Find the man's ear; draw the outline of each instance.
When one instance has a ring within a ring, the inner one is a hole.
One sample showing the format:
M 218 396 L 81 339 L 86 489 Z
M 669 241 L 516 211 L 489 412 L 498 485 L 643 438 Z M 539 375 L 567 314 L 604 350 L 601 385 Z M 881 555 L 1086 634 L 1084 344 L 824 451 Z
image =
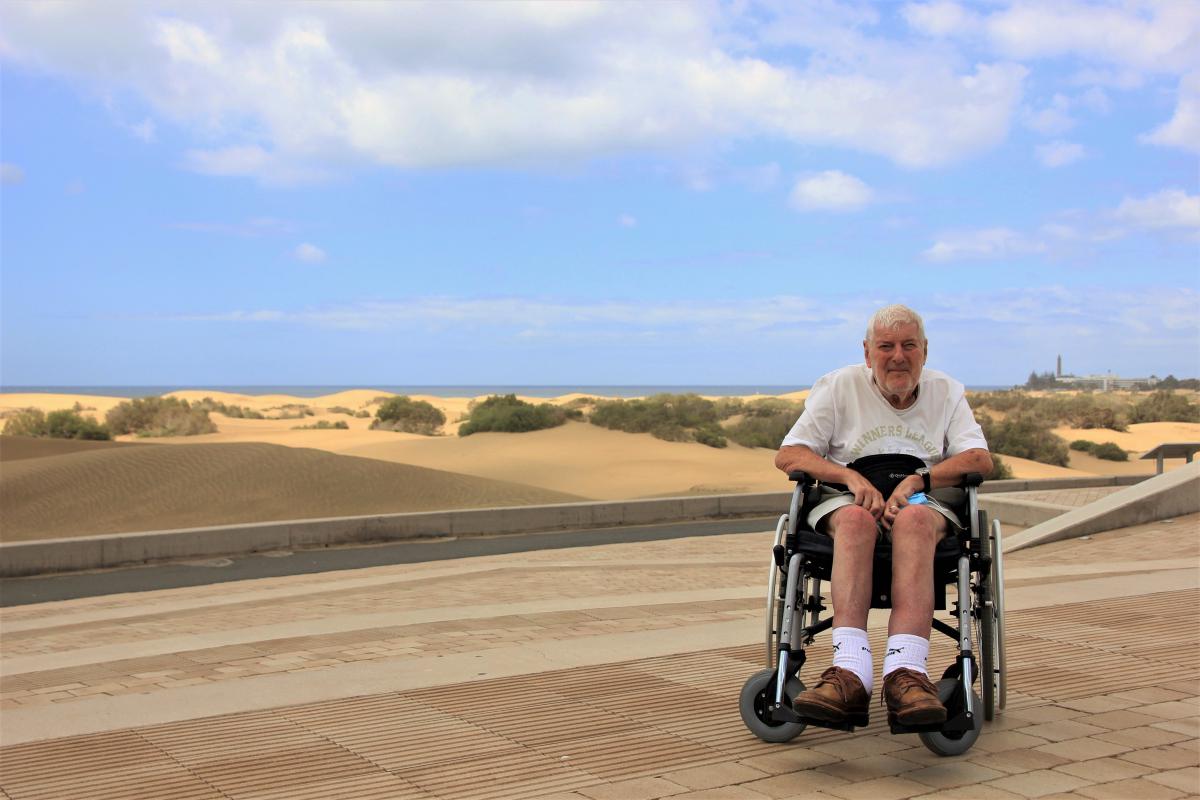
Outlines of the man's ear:
M 869 346 L 869 340 L 864 339 L 863 341 L 864 359 L 865 363 L 869 366 L 870 365 Z

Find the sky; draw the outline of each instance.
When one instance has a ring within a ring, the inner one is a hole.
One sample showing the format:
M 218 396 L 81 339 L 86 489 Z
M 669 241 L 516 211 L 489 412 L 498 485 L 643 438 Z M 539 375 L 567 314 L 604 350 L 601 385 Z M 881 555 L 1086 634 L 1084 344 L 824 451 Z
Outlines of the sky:
M 1022 384 L 1032 370 L 1092 374 L 1200 376 L 1200 2 L 1149 2 L 726 2 L 82 3 L 0 2 L 0 385 L 70 385 L 768 384 L 806 386 L 831 369 L 861 360 L 865 322 L 878 306 L 902 301 L 925 316 L 930 364 L 973 386 Z

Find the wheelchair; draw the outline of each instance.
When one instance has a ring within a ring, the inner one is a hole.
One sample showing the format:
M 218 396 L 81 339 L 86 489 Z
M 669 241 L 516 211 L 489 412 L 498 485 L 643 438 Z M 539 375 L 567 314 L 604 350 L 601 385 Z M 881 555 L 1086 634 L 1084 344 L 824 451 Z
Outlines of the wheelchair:
M 889 715 L 891 733 L 916 733 L 927 748 L 940 756 L 957 756 L 968 751 L 981 733 L 983 721 L 992 721 L 997 708 L 1004 709 L 1006 701 L 1003 569 L 1000 520 L 988 521 L 986 512 L 978 507 L 977 490 L 983 476 L 972 472 L 959 484 L 965 495 L 965 509 L 957 509 L 969 522 L 967 528 L 941 540 L 935 552 L 934 579 L 935 611 L 947 611 L 947 586 L 956 586 L 952 621 L 933 618 L 932 628 L 957 642 L 957 656 L 936 683 L 940 700 L 947 708 L 946 722 L 936 725 L 904 726 Z M 801 471 L 787 476 L 796 483 L 787 514 L 781 516 L 776 529 L 768 582 L 766 616 L 766 668 L 749 677 L 741 691 L 739 706 L 742 719 L 751 732 L 766 742 L 781 743 L 794 739 L 810 725 L 853 732 L 853 723 L 836 724 L 802 717 L 793 710 L 792 701 L 806 687 L 799 674 L 806 661 L 806 649 L 817 635 L 833 626 L 832 614 L 821 618 L 827 609 L 820 585 L 831 578 L 833 539 L 807 528 L 807 514 L 820 498 L 820 484 Z M 871 608 L 891 608 L 891 542 L 875 544 Z

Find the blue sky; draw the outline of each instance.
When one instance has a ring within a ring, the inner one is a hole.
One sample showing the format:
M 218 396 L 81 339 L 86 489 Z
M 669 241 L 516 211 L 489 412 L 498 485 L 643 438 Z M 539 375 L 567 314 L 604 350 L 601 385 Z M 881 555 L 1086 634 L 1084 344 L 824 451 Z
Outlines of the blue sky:
M 931 363 L 971 385 L 1021 383 L 1032 369 L 1051 370 L 1059 353 L 1071 372 L 1200 376 L 1200 6 L 1194 2 L 835 3 L 804 3 L 3 3 L 0 7 L 0 378 L 2 385 L 255 384 L 810 384 L 825 371 L 860 359 L 864 321 L 877 305 L 905 301 L 926 315 Z

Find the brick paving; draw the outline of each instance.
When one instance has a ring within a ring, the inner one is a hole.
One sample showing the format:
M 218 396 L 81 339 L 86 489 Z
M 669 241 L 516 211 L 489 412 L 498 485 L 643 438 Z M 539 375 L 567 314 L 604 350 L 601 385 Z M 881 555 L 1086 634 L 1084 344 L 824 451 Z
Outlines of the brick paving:
M 0 798 L 572 798 L 979 798 L 1174 798 L 1200 795 L 1200 648 L 1195 621 L 1200 598 L 1200 515 L 1023 550 L 1007 558 L 1009 704 L 964 756 L 939 759 L 911 736 L 891 736 L 878 708 L 870 726 L 853 734 L 811 729 L 787 745 L 763 744 L 738 719 L 737 696 L 744 680 L 763 665 L 761 630 L 770 533 L 639 543 L 394 566 L 1 609 Z M 1070 599 L 1044 591 L 1055 569 L 1071 580 Z M 931 666 L 951 660 L 951 640 L 935 638 Z M 827 635 L 809 651 L 818 666 L 829 658 Z M 882 645 L 881 611 L 870 632 L 876 649 Z

